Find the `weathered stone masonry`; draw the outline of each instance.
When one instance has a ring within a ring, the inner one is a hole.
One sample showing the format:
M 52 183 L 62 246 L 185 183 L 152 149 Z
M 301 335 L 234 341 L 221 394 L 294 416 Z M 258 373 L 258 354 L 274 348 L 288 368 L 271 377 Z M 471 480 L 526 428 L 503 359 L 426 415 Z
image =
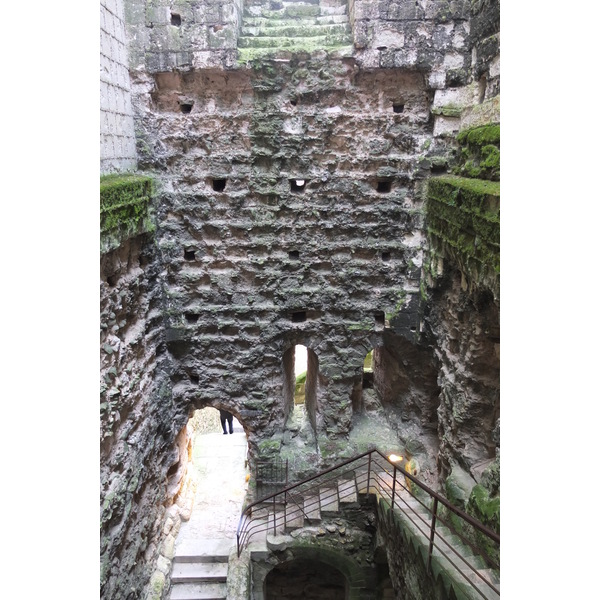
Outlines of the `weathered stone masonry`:
M 451 173 L 470 178 L 497 179 L 492 149 L 467 148 L 473 155 L 468 165 L 455 136 L 459 131 L 498 121 L 499 61 L 497 2 L 440 1 L 392 2 L 323 0 L 300 17 L 338 28 L 309 51 L 271 46 L 277 15 L 276 3 L 254 1 L 130 2 L 125 5 L 139 169 L 154 177 L 151 219 L 102 256 L 102 597 L 138 598 L 151 579 L 155 597 L 168 587 L 168 561 L 180 517 L 176 499 L 184 492 L 187 459 L 184 427 L 193 409 L 205 406 L 226 407 L 236 415 L 248 433 L 250 457 L 279 455 L 295 459 L 298 475 L 364 449 L 371 443 L 405 449 L 421 463 L 421 473 L 432 486 L 450 476 L 447 488 L 458 502 L 467 506 L 472 486 L 482 482 L 489 497 L 497 496 L 499 393 L 498 272 L 468 264 L 435 238 L 429 179 Z M 292 426 L 289 389 L 292 347 L 300 343 L 309 347 L 308 426 L 300 432 Z M 374 347 L 374 389 L 362 390 L 364 357 Z M 351 33 L 339 33 L 346 18 Z

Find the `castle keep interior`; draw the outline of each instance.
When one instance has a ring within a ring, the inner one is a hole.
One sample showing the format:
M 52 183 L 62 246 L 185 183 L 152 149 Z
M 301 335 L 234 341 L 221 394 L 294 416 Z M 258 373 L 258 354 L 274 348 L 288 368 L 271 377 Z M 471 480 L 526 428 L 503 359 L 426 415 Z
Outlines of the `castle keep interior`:
M 375 448 L 385 454 L 401 452 L 415 477 L 492 531 L 500 533 L 500 20 L 498 0 L 101 0 L 101 211 L 100 356 L 101 597 L 108 600 L 169 599 L 169 550 L 184 514 L 190 459 L 188 422 L 196 410 L 208 407 L 229 410 L 243 427 L 248 442 L 249 501 L 258 500 L 253 481 L 258 461 L 288 460 L 291 481 L 299 481 Z M 386 518 L 365 504 L 339 518 L 356 539 L 352 552 L 317 542 L 289 550 L 289 560 L 257 559 L 238 595 L 228 581 L 228 598 L 294 598 L 291 573 L 304 573 L 318 583 L 314 598 L 461 598 L 416 570 L 419 552 L 395 540 L 393 531 L 372 524 Z M 294 403 L 296 347 L 306 346 L 307 361 L 303 408 Z M 353 575 L 353 564 L 364 566 L 364 582 Z

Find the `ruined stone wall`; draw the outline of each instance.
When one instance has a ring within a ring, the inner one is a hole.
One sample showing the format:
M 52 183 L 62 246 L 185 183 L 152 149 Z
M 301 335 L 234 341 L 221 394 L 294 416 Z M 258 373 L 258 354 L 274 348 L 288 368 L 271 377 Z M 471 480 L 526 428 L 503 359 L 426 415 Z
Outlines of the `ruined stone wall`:
M 183 0 L 152 0 L 145 2 L 126 0 L 126 18 L 130 35 L 131 52 L 129 57 L 131 69 L 146 71 L 151 73 L 166 72 L 176 69 L 230 68 L 235 64 L 237 53 L 237 41 L 241 19 L 243 0 L 205 0 L 194 2 Z
M 101 123 L 100 156 L 101 160 L 100 167 L 102 173 L 131 170 L 136 169 L 136 149 L 128 65 L 127 43 L 123 9 L 123 0 L 101 0 L 100 5 L 100 117 Z
M 408 445 L 425 465 L 422 475 L 437 480 L 436 458 L 439 446 L 441 475 L 448 475 L 456 464 L 474 472 L 495 453 L 495 440 L 486 429 L 495 423 L 498 362 L 487 324 L 496 318 L 494 299 L 466 297 L 459 277 L 426 290 L 422 270 L 428 242 L 423 228 L 427 178 L 452 169 L 457 131 L 497 110 L 496 60 L 490 57 L 495 33 L 472 37 L 471 2 L 381 2 L 354 0 L 348 4 L 354 46 L 344 49 L 276 50 L 260 60 L 237 61 L 242 19 L 260 19 L 261 11 L 278 3 L 217 0 L 182 2 L 128 0 L 126 8 L 139 167 L 155 176 L 156 245 L 135 238 L 103 257 L 102 312 L 103 439 L 102 492 L 103 597 L 132 598 L 150 579 L 154 599 L 163 594 L 179 511 L 173 504 L 185 486 L 185 424 L 195 408 L 210 406 L 230 409 L 248 433 L 251 461 L 260 456 L 303 457 L 297 472 L 314 470 L 377 443 L 384 451 Z M 294 430 L 285 352 L 300 342 L 313 353 L 309 421 Z M 360 400 L 364 355 L 375 347 L 381 359 L 367 403 Z M 454 419 L 463 397 L 482 412 L 475 418 Z M 321 1 L 339 17 L 346 2 Z
M 445 495 L 455 504 L 471 513 L 493 529 L 499 531 L 500 382 L 500 163 L 499 88 L 499 3 L 492 1 L 472 2 L 471 34 L 472 62 L 468 85 L 436 92 L 433 111 L 436 116 L 434 135 L 446 143 L 446 154 L 437 158 L 448 174 L 429 181 L 427 208 L 428 249 L 426 253 L 424 282 L 430 295 L 426 310 L 425 329 L 430 333 L 439 367 L 440 404 L 438 409 L 439 439 L 438 469 L 445 484 Z
M 152 80 L 140 78 L 138 105 L 145 108 L 137 123 L 144 132 L 143 143 L 155 151 L 144 156 L 144 165 L 161 173 L 162 189 L 158 198 L 158 241 L 167 273 L 169 347 L 179 364 L 174 376 L 175 392 L 183 412 L 200 403 L 229 406 L 251 434 L 251 440 L 284 434 L 283 354 L 292 344 L 303 343 L 317 354 L 320 374 L 316 423 L 321 449 L 350 431 L 352 417 L 351 392 L 367 352 L 382 339 L 386 319 L 394 321 L 398 334 L 415 340 L 419 325 L 419 283 L 422 249 L 422 202 L 418 161 L 428 138 L 428 99 L 421 74 L 401 71 L 363 72 L 342 61 L 308 57 L 291 63 L 266 63 L 235 72 L 209 71 L 158 75 Z M 393 111 L 397 100 L 401 101 L 402 112 Z M 181 111 L 182 103 L 192 107 L 188 114 Z

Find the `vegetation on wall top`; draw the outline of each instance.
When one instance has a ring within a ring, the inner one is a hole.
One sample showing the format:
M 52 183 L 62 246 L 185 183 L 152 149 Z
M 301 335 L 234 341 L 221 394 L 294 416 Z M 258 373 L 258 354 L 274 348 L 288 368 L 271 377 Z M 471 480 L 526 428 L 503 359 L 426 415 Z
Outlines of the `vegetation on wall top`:
M 151 214 L 150 200 L 153 193 L 153 180 L 147 176 L 136 174 L 110 174 L 101 176 L 100 181 L 100 212 L 101 234 L 101 252 L 103 253 L 118 247 L 125 239 L 139 234 L 154 231 L 154 225 Z

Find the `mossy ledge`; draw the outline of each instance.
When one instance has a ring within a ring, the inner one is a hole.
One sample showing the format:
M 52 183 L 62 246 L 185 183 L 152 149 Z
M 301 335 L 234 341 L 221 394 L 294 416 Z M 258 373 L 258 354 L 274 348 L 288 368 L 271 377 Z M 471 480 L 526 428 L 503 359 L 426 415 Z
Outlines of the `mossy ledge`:
M 500 126 L 496 124 L 488 124 L 467 129 L 459 133 L 456 139 L 460 147 L 458 154 L 458 163 L 453 172 L 457 175 L 488 180 L 499 181 L 500 177 Z
M 110 174 L 101 176 L 100 181 L 100 214 L 101 236 L 101 253 L 107 252 L 117 247 L 125 240 L 133 236 L 154 231 L 154 223 L 152 218 L 150 201 L 153 194 L 154 187 L 152 177 L 136 174 Z
M 495 292 L 499 291 L 500 257 L 500 186 L 499 182 L 451 176 L 443 176 L 429 179 L 428 185 L 426 215 L 427 213 L 427 229 L 432 251 L 442 256 L 456 266 L 466 277 L 471 287 L 486 287 Z
M 457 140 L 460 145 L 464 145 L 468 144 L 481 147 L 492 144 L 495 145 L 500 145 L 500 124 L 488 124 L 486 125 L 470 128 L 460 132 L 457 136 Z

